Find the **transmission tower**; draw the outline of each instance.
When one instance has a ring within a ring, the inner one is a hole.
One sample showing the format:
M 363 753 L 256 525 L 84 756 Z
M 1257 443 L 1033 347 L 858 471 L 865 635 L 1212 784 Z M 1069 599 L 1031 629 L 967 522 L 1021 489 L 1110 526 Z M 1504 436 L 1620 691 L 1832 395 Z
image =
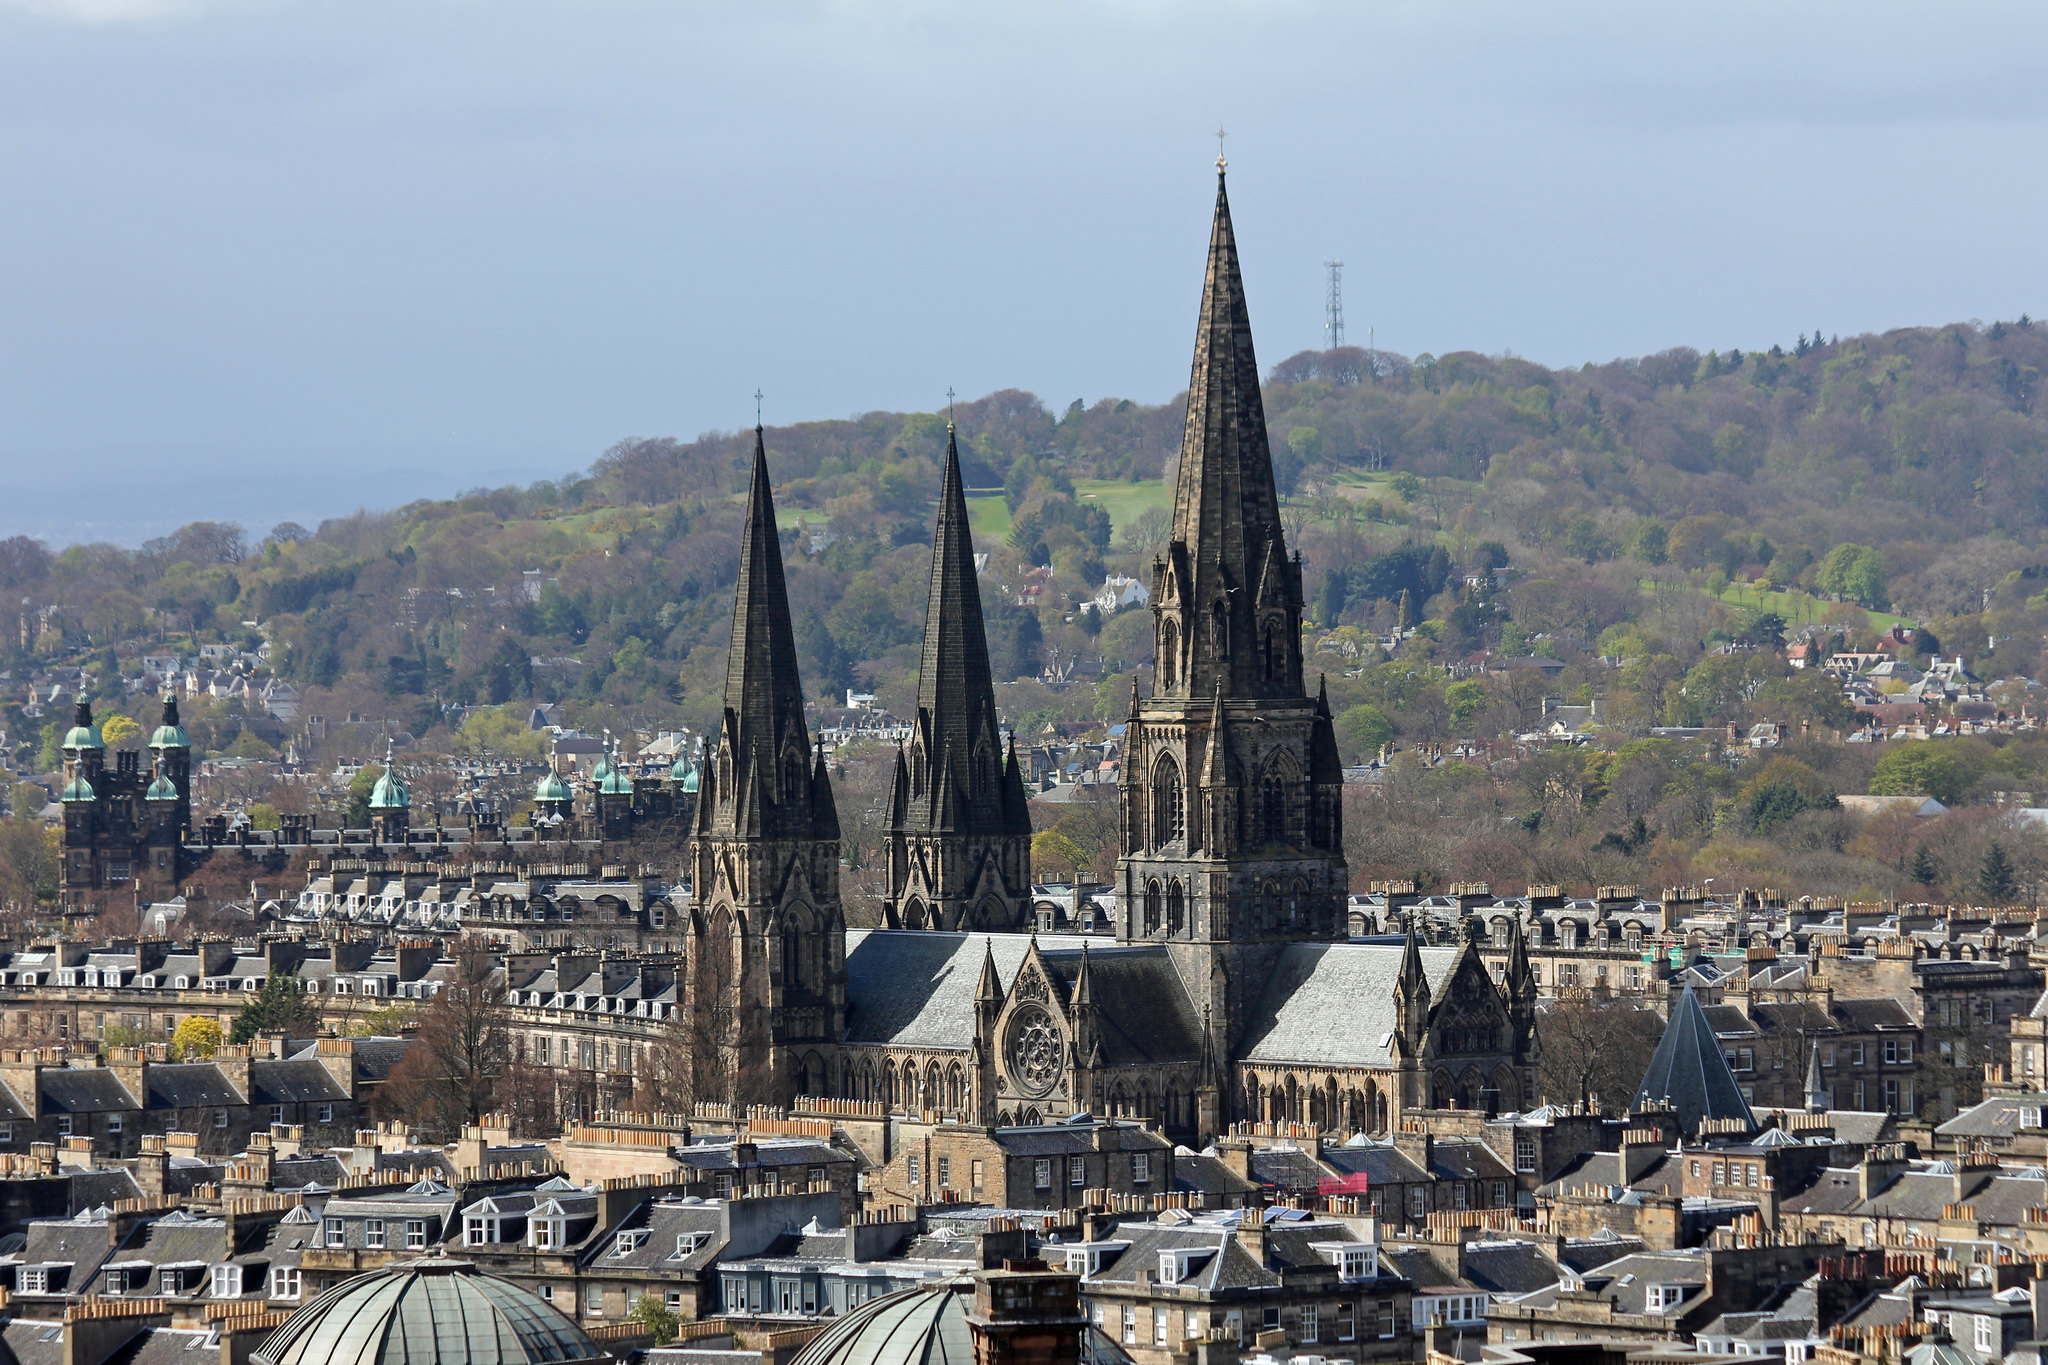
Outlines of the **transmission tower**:
M 1342 260 L 1329 260 L 1324 263 L 1327 273 L 1326 312 L 1326 349 L 1336 349 L 1345 345 L 1341 282 Z

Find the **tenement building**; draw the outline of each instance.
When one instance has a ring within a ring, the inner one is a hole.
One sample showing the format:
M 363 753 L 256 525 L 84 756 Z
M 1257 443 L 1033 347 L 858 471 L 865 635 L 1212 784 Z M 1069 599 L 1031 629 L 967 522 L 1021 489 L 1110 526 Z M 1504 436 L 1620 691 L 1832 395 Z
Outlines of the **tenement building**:
M 799 1095 L 858 1101 L 980 1125 L 1038 1123 L 1083 1113 L 1152 1118 L 1177 1136 L 1209 1138 L 1247 1119 L 1390 1131 L 1419 1108 L 1519 1109 L 1533 1099 L 1535 979 L 1518 930 L 1496 981 L 1473 932 L 1427 946 L 1416 936 L 1349 943 L 1339 764 L 1326 697 L 1303 676 L 1301 564 L 1286 548 L 1227 193 L 1219 174 L 1169 545 L 1152 570 L 1158 673 L 1152 696 L 1133 696 L 1120 802 L 1126 839 L 1114 940 L 1029 933 L 1028 826 L 1017 759 L 1000 745 L 956 446 L 950 441 L 937 525 L 917 718 L 900 756 L 889 814 L 888 927 L 847 932 L 839 905 L 836 806 L 804 716 L 765 452 L 758 431 L 722 717 L 701 767 L 678 1029 L 692 1039 L 694 1098 L 786 1104 Z

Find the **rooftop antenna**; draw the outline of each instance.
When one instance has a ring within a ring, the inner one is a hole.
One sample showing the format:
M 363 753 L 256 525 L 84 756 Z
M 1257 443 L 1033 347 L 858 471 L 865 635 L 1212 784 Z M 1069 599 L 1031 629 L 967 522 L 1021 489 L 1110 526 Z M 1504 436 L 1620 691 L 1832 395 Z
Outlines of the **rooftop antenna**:
M 761 404 L 764 396 L 758 386 L 753 396 L 755 398 L 757 407 L 757 431 L 761 426 Z
M 1328 260 L 1324 262 L 1327 275 L 1326 302 L 1326 349 L 1333 350 L 1345 345 L 1341 281 L 1343 262 L 1339 260 Z
M 1220 174 L 1226 169 L 1227 165 L 1224 154 L 1224 141 L 1227 135 L 1224 127 L 1220 126 L 1217 133 L 1219 145 L 1219 154 L 1215 164 Z

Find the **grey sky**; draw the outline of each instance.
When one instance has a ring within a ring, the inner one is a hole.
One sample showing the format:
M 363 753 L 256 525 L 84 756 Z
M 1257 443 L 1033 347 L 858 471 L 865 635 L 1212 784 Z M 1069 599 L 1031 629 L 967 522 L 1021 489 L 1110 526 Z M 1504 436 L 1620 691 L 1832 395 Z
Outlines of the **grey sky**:
M 1057 404 L 1113 394 L 1160 401 L 1185 384 L 1220 121 L 1255 329 L 1267 364 L 1320 341 L 1323 259 L 1343 257 L 1350 339 L 1409 353 L 1471 348 L 1569 364 L 1667 347 L 1767 346 L 1816 327 L 1838 332 L 2044 311 L 2041 164 L 2048 11 L 2039 5 L 1072 3 L 440 3 L 436 0 L 0 0 L 0 532 L 135 540 L 200 515 L 237 516 L 253 528 L 580 468 L 614 439 L 744 425 L 758 384 L 774 422 L 921 406 L 1014 384 Z

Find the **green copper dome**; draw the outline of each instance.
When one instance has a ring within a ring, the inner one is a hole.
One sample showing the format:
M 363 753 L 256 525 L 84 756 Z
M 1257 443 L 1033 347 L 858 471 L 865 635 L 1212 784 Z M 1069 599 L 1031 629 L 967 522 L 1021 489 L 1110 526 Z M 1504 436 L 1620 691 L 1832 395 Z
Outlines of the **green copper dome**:
M 572 793 L 565 781 L 557 773 L 550 771 L 542 777 L 537 785 L 533 799 L 537 802 L 568 802 L 572 800 Z
M 697 767 L 686 758 L 678 758 L 670 771 L 670 779 L 678 784 L 678 790 L 685 793 L 696 793 L 699 789 L 700 778 Z
M 598 787 L 599 793 L 607 795 L 632 794 L 633 788 L 631 781 L 620 770 L 613 768 L 608 771 Z
M 179 797 L 178 790 L 168 777 L 160 774 L 154 780 L 146 791 L 145 799 L 151 801 L 176 801 Z
M 65 802 L 91 802 L 97 798 L 93 788 L 83 775 L 73 777 L 63 790 L 61 799 Z
M 163 699 L 162 722 L 151 738 L 148 746 L 153 749 L 176 748 L 191 748 L 191 738 L 180 722 L 176 698 L 168 695 Z
M 607 757 L 601 757 L 591 771 L 591 781 L 595 784 L 601 785 L 612 772 L 612 767 Z
M 62 742 L 62 749 L 71 750 L 105 749 L 105 745 L 97 724 L 80 724 L 73 727 L 67 731 Z
M 387 767 L 373 789 L 369 803 L 371 810 L 409 808 L 409 792 L 403 783 L 394 777 L 391 769 Z

